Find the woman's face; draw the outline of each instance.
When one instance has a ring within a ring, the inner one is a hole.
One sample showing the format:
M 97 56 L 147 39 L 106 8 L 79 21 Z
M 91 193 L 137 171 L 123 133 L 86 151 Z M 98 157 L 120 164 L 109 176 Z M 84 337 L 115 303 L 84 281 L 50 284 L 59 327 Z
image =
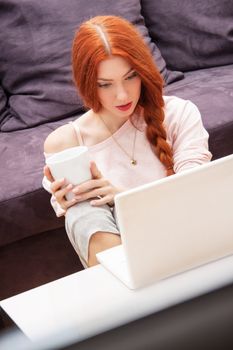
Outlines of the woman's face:
M 102 106 L 100 114 L 109 117 L 118 117 L 125 121 L 132 115 L 140 97 L 141 89 L 141 80 L 137 73 L 130 65 L 127 61 L 119 56 L 113 56 L 101 62 L 98 67 L 97 76 L 97 89 L 100 102 Z

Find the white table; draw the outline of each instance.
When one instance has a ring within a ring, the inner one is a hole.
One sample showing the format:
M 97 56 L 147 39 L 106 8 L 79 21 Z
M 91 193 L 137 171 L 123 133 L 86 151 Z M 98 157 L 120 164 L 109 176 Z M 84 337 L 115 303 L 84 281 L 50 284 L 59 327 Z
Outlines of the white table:
M 150 314 L 233 282 L 233 255 L 164 280 L 160 282 L 135 291 L 130 290 L 100 265 L 93 267 L 20 294 L 1 301 L 0 305 L 27 337 L 34 341 L 48 339 L 52 336 L 60 342 L 59 333 L 65 342 L 64 333 L 68 338 L 72 337 L 76 341 L 81 340 Z

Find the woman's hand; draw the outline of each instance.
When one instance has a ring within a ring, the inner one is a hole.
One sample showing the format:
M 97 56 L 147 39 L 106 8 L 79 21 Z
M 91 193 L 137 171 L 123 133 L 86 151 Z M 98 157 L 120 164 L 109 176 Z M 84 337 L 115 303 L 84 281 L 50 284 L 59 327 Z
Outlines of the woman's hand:
M 46 165 L 44 168 L 44 174 L 47 179 L 51 182 L 50 188 L 53 195 L 63 210 L 64 208 L 65 212 L 67 209 L 77 203 L 77 200 L 74 198 L 70 200 L 67 200 L 65 196 L 72 190 L 73 186 L 72 184 L 66 184 L 66 180 L 63 178 L 64 179 L 54 180 L 54 179 L 52 175 L 48 166 Z
M 90 165 L 91 172 L 92 176 L 92 179 L 74 187 L 72 191 L 75 195 L 76 202 L 81 202 L 93 198 L 90 203 L 91 205 L 96 206 L 107 204 L 111 206 L 114 204 L 114 196 L 118 193 L 122 191 L 113 186 L 108 180 L 104 178 L 93 160 Z

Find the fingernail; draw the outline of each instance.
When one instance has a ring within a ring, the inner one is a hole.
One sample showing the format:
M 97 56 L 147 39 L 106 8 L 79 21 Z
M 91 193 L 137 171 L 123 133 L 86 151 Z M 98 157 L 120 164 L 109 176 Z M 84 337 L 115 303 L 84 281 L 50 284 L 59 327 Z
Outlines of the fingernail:
M 75 188 L 72 192 L 75 194 L 79 192 L 79 188 Z
M 72 183 L 71 185 L 70 183 L 67 187 L 68 190 L 71 190 L 73 187 Z
M 96 201 L 91 201 L 90 204 L 94 206 L 95 204 L 96 206 Z

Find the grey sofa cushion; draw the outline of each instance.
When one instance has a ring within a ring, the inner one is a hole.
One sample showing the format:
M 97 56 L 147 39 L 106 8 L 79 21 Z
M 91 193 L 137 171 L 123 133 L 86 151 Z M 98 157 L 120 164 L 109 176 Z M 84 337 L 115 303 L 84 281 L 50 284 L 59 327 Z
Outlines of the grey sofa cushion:
M 197 105 L 201 113 L 204 124 L 210 134 L 209 145 L 211 151 L 213 155 L 213 159 L 219 158 L 233 153 L 233 81 L 233 64 L 221 67 L 215 67 L 207 69 L 203 69 L 185 73 L 185 78 L 181 81 L 170 85 L 165 88 L 165 92 L 166 94 L 178 96 L 185 99 L 189 99 Z
M 166 0 L 141 0 L 142 12 L 145 18 L 149 33 L 160 49 L 168 68 L 185 71 L 208 67 L 224 65 L 233 63 L 233 0 L 204 0 L 200 1 L 186 0 L 178 0 L 174 1 Z
M 171 82 L 182 77 L 182 73 L 167 71 L 165 62 L 155 44 L 151 42 L 140 11 L 140 0 L 97 0 L 68 0 L 64 2 L 59 0 L 42 0 L 38 1 L 32 0 L 23 1 L 13 0 L 1 0 L 0 19 L 1 28 L 0 33 L 0 77 L 2 89 L 0 93 L 1 100 L 0 105 L 0 131 L 10 131 L 35 126 L 49 121 L 56 120 L 71 116 L 82 110 L 82 102 L 78 97 L 72 81 L 71 66 L 71 47 L 74 33 L 81 22 L 99 14 L 110 14 L 123 16 L 136 25 L 141 32 L 150 47 L 156 62 L 167 83 Z
M 56 128 L 72 119 L 68 118 L 57 122 L 46 123 L 35 128 L 31 128 L 10 132 L 0 133 L 0 152 L 1 156 L 0 177 L 1 181 L 0 192 L 0 246 L 8 244 L 26 237 L 63 226 L 64 222 L 62 218 L 57 218 L 50 204 L 50 195 L 42 188 L 43 168 L 44 164 L 43 147 L 44 140 L 48 134 Z

